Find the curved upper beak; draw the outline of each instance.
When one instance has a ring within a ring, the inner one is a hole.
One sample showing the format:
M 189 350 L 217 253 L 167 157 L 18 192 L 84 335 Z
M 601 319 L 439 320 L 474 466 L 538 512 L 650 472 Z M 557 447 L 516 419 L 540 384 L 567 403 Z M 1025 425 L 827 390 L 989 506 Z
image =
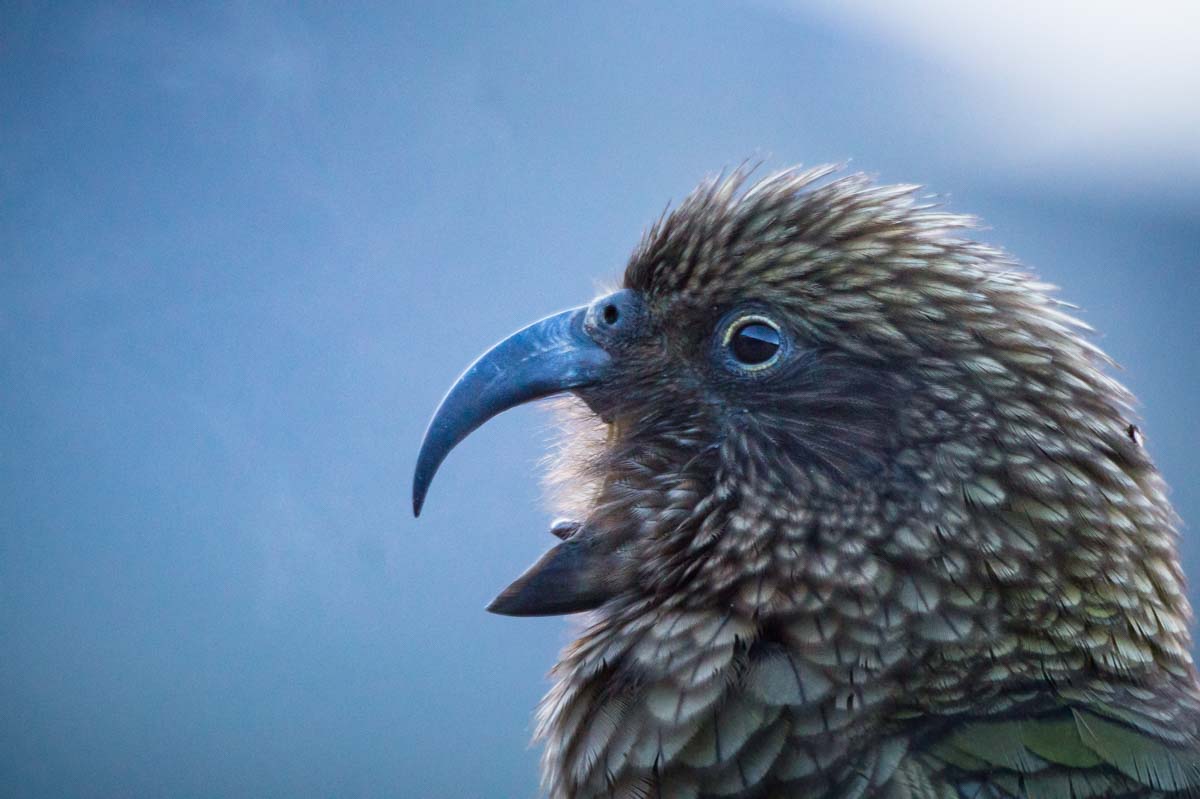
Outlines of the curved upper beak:
M 451 388 L 434 414 L 423 439 L 414 474 L 412 497 L 414 515 L 419 515 L 430 484 L 439 466 L 452 449 L 479 426 L 504 411 L 521 404 L 560 393 L 593 385 L 601 380 L 611 363 L 611 355 L 587 333 L 588 306 L 550 316 L 519 331 L 494 346 L 471 365 Z

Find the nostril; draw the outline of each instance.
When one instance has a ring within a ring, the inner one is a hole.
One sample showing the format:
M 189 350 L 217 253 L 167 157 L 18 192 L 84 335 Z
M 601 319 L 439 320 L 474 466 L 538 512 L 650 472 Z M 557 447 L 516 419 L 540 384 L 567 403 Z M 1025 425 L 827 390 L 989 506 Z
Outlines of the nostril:
M 588 333 L 609 346 L 637 335 L 642 326 L 645 314 L 641 300 L 632 290 L 625 289 L 596 299 L 586 307 L 583 322 Z

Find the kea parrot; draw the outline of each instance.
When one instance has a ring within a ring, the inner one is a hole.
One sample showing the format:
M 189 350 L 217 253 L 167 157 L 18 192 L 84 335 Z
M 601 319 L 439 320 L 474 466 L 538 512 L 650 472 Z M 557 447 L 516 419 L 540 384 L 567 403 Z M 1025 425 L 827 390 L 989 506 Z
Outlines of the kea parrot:
M 413 499 L 418 514 L 436 469 L 453 447 L 490 417 L 519 404 L 556 395 L 565 431 L 551 470 L 552 495 L 564 518 L 551 528 L 560 541 L 494 600 L 488 609 L 513 616 L 588 613 L 551 673 L 553 686 L 536 712 L 544 791 L 551 799 L 885 797 L 890 799 L 1200 797 L 1200 689 L 1191 654 L 1191 612 L 1177 551 L 1179 523 L 1131 412 L 1132 394 L 1106 373 L 1112 363 L 1066 306 L 1007 254 L 971 239 L 972 219 L 944 211 L 909 185 L 878 185 L 868 176 L 794 168 L 755 181 L 744 169 L 708 180 L 646 232 L 628 262 L 619 290 L 532 324 L 491 348 L 462 375 L 434 414 L 417 459 Z

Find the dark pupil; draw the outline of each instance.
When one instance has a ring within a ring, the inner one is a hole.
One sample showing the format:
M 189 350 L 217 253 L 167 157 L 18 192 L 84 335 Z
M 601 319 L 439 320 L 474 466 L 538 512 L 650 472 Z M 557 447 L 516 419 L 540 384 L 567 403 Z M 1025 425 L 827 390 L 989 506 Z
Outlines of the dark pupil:
M 735 332 L 731 342 L 733 353 L 737 360 L 742 363 L 752 365 L 764 363 L 772 358 L 780 347 L 780 337 L 778 331 L 768 325 L 751 323 L 742 327 Z

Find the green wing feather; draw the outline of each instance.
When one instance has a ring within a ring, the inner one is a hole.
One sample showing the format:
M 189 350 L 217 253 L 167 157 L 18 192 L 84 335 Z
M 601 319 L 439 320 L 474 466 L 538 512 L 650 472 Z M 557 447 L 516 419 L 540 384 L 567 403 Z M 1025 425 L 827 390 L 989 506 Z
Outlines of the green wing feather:
M 1033 799 L 1086 799 L 1093 797 L 1200 797 L 1200 743 L 1191 729 L 1159 729 L 1154 719 L 1094 704 L 1086 706 L 1059 706 L 1031 717 L 970 720 L 954 727 L 921 749 L 917 759 L 936 776 L 930 780 L 957 786 L 955 796 L 1014 797 Z

